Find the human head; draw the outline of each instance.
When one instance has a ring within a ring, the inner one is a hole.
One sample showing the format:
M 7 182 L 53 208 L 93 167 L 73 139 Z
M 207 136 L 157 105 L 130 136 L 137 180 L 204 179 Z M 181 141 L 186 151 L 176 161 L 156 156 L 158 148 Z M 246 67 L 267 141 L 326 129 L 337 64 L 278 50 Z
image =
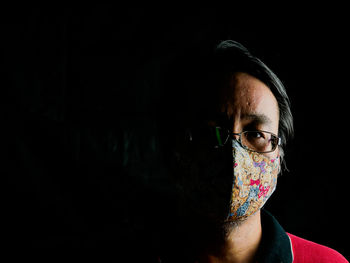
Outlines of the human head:
M 162 156 L 167 164 L 170 164 L 170 174 L 174 175 L 172 183 L 179 197 L 178 207 L 164 206 L 169 214 L 168 218 L 174 218 L 176 212 L 188 226 L 189 232 L 202 233 L 205 228 L 205 235 L 212 237 L 222 230 L 223 225 L 219 221 L 225 217 L 232 190 L 232 149 L 229 144 L 220 151 L 206 149 L 202 144 L 187 144 L 187 129 L 212 119 L 211 115 L 219 110 L 222 103 L 222 95 L 225 87 L 238 84 L 231 82 L 237 80 L 238 75 L 250 76 L 255 81 L 263 83 L 275 100 L 274 108 L 278 118 L 278 130 L 273 131 L 283 140 L 278 153 L 283 161 L 283 148 L 284 148 L 288 139 L 293 135 L 293 120 L 290 108 L 289 100 L 283 85 L 276 75 L 260 60 L 254 56 L 243 46 L 237 42 L 230 40 L 219 43 L 214 49 L 193 49 L 179 58 L 167 72 L 164 82 L 165 91 L 161 99 L 159 111 L 161 144 L 164 150 Z M 212 235 L 207 234 L 210 228 Z
M 178 150 L 182 144 L 182 139 L 187 136 L 187 128 L 192 126 L 206 119 L 221 106 L 220 95 L 238 73 L 243 73 L 253 77 L 260 81 L 268 87 L 277 101 L 279 118 L 278 131 L 278 135 L 281 139 L 281 143 L 279 147 L 279 152 L 282 171 L 285 167 L 284 150 L 288 140 L 293 137 L 293 119 L 290 107 L 289 99 L 284 86 L 276 74 L 259 59 L 250 53 L 247 48 L 235 41 L 231 40 L 225 40 L 216 45 L 214 49 L 205 47 L 195 47 L 189 50 L 180 56 L 168 66 L 163 80 L 164 92 L 161 98 L 157 114 L 160 121 L 159 132 L 164 161 L 172 166 L 171 173 L 175 173 L 176 178 L 183 176 L 183 167 L 178 163 L 178 159 L 191 158 L 197 154 L 186 149 Z M 214 168 L 221 165 L 211 160 L 211 163 Z
M 238 72 L 246 73 L 256 78 L 264 83 L 271 91 L 277 100 L 279 111 L 279 127 L 278 136 L 281 137 L 282 141 L 279 151 L 281 156 L 282 164 L 285 168 L 284 153 L 284 149 L 288 140 L 292 137 L 294 132 L 293 125 L 293 119 L 290 107 L 290 102 L 284 86 L 281 81 L 272 70 L 268 67 L 259 59 L 251 54 L 244 46 L 237 42 L 230 40 L 226 40 L 218 44 L 215 50 L 214 55 L 213 64 L 215 65 L 214 72 L 215 77 L 213 78 L 217 81 L 230 79 L 229 78 L 233 75 Z

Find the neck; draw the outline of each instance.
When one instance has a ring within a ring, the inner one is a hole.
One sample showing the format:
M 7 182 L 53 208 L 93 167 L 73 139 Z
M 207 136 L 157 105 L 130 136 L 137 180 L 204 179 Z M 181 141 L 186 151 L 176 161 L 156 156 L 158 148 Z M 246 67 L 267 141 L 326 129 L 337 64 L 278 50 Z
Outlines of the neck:
M 219 249 L 219 253 L 215 254 L 208 253 L 201 258 L 200 262 L 215 263 L 226 263 L 249 262 L 253 262 L 259 246 L 261 240 L 262 232 L 260 216 L 260 210 L 256 213 L 245 220 L 245 221 L 238 225 L 231 228 L 226 236 L 223 244 Z

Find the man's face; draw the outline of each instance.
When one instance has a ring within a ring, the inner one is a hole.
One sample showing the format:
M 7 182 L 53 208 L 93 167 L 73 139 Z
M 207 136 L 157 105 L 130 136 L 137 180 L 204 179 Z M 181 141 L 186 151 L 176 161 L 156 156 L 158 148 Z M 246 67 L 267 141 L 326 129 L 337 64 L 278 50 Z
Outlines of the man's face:
M 230 142 L 221 148 L 211 148 L 205 145 L 206 140 L 204 139 L 196 143 L 197 136 L 193 135 L 193 146 L 178 147 L 178 156 L 180 156 L 180 163 L 184 165 L 180 169 L 180 189 L 184 189 L 184 204 L 180 205 L 187 208 L 189 213 L 194 215 L 198 219 L 197 221 L 222 222 L 227 217 L 229 209 L 233 180 L 232 146 Z M 219 126 L 223 125 L 235 133 L 252 130 L 261 130 L 271 132 L 277 135 L 278 133 L 279 113 L 277 101 L 270 89 L 261 81 L 245 73 L 236 73 L 225 87 L 221 89 L 217 109 L 217 114 L 212 115 L 221 117 L 206 118 L 205 122 L 210 126 Z M 264 154 L 272 159 L 278 156 L 278 148 L 273 152 Z
M 233 133 L 239 133 L 243 131 L 254 130 L 259 130 L 271 132 L 278 135 L 279 113 L 277 101 L 270 89 L 262 82 L 254 77 L 245 73 L 236 73 L 231 79 L 229 85 L 223 89 L 221 95 L 219 111 L 223 113 L 231 120 L 232 130 Z M 276 157 L 278 153 L 278 148 L 274 152 L 266 154 L 270 157 Z

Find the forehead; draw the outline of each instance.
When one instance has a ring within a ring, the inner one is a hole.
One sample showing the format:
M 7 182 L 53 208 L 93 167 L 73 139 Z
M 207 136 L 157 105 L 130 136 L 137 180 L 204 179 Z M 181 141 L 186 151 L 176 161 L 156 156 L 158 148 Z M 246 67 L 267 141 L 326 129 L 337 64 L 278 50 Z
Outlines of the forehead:
M 246 73 L 235 73 L 232 77 L 221 95 L 221 112 L 225 112 L 230 118 L 239 119 L 244 119 L 250 116 L 264 116 L 273 122 L 278 122 L 279 118 L 279 113 L 277 100 L 267 85 L 258 79 Z

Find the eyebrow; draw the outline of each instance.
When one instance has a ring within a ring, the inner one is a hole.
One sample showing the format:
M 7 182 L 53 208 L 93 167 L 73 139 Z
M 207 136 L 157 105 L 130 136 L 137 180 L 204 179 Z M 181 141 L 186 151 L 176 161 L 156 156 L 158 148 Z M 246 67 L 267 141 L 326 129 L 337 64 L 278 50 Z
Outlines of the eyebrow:
M 267 125 L 272 123 L 272 121 L 267 115 L 263 114 L 256 114 L 252 113 L 254 114 L 243 114 L 241 117 L 241 119 L 247 120 L 251 120 L 252 123 L 259 124 L 267 124 Z

